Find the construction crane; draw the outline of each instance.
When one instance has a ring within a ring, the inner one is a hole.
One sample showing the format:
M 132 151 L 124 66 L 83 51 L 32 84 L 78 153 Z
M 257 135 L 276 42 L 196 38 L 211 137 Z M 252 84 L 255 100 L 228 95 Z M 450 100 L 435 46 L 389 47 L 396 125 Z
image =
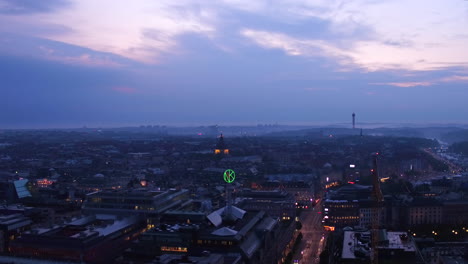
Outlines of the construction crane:
M 378 254 L 379 232 L 379 228 L 381 215 L 381 210 L 383 203 L 384 198 L 380 187 L 380 181 L 378 171 L 378 161 L 379 153 L 372 153 L 373 159 L 373 167 L 371 171 L 372 173 L 372 183 L 373 187 L 372 192 L 372 215 L 371 238 L 371 245 L 372 249 L 371 256 L 371 263 L 376 264 L 378 263 Z

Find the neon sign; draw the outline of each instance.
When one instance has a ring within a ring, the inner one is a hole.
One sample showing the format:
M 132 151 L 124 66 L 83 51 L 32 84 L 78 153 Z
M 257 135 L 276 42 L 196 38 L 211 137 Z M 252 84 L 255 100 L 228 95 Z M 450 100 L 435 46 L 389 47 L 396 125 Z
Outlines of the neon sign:
M 223 177 L 225 182 L 230 183 L 234 182 L 236 175 L 235 177 L 235 172 L 233 170 L 229 169 L 228 169 L 224 172 Z

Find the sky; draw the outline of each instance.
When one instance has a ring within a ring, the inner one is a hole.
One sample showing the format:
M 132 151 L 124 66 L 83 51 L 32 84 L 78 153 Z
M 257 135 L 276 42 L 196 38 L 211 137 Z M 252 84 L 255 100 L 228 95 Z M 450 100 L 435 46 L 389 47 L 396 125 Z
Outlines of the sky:
M 101 127 L 136 125 L 218 125 L 268 123 L 291 124 L 320 124 L 351 121 L 351 114 L 355 111 L 357 122 L 418 123 L 468 123 L 468 0 L 223 0 L 211 1 L 179 0 L 46 0 L 0 0 L 0 128 Z

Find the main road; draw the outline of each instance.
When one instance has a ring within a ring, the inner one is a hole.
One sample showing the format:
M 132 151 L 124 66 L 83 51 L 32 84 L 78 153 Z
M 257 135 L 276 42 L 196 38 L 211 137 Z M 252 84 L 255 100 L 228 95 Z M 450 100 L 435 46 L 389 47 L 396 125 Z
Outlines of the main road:
M 310 210 L 304 210 L 299 218 L 302 224 L 301 232 L 303 237 L 295 254 L 293 258 L 293 263 L 314 264 L 319 263 L 319 256 L 323 249 L 325 245 L 326 237 L 326 233 L 322 226 L 321 202 Z
M 439 154 L 435 152 L 431 149 L 429 148 L 425 148 L 427 149 L 423 149 L 424 151 L 436 159 L 446 164 L 449 168 L 450 173 L 456 174 L 454 173 L 460 173 L 462 170 L 462 168 L 458 165 L 454 163 L 446 157 Z

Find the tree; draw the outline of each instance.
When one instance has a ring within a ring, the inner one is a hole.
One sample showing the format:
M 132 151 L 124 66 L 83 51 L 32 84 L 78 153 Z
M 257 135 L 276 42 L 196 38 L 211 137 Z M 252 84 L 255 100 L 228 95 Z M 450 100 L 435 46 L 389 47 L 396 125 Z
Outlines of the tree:
M 301 230 L 302 228 L 302 223 L 300 221 L 296 221 L 296 230 Z

